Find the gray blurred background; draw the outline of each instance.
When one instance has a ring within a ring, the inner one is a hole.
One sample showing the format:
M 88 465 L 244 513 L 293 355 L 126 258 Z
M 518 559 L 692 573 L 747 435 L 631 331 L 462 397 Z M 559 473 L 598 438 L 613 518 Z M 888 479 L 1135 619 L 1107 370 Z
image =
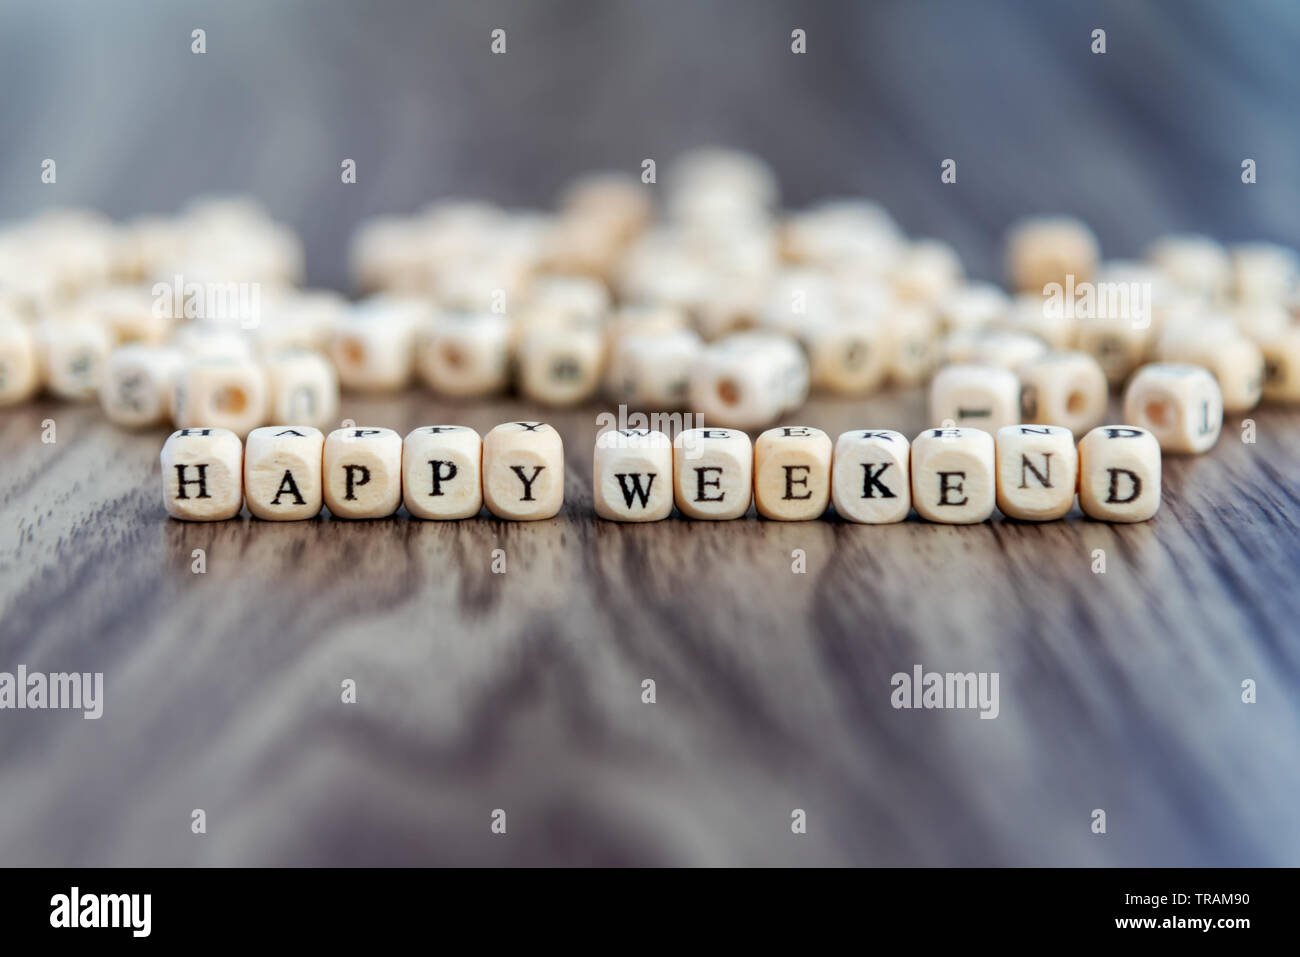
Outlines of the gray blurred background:
M 375 213 L 408 212 L 441 195 L 482 196 L 510 205 L 547 205 L 566 179 L 591 168 L 638 170 L 645 156 L 664 166 L 684 148 L 714 143 L 752 149 L 774 165 L 791 205 L 850 192 L 884 201 L 909 232 L 953 241 L 974 276 L 1001 278 L 997 242 L 1008 221 L 1030 212 L 1062 211 L 1082 215 L 1099 231 L 1107 256 L 1136 254 L 1157 232 L 1195 229 L 1229 240 L 1261 238 L 1299 245 L 1300 4 L 1286 0 L 1099 2 L 789 2 L 785 0 L 481 0 L 454 2 L 307 0 L 151 0 L 5 0 L 0 17 L 0 218 L 21 217 L 51 205 L 88 204 L 117 217 L 173 210 L 196 194 L 248 192 L 304 235 L 310 283 L 348 288 L 346 244 L 358 220 Z M 938 167 L 946 156 L 958 160 L 958 184 L 941 186 Z M 1258 184 L 1242 185 L 1239 164 L 1247 156 L 1258 161 Z M 507 29 L 507 54 L 489 53 L 489 32 Z M 358 183 L 339 183 L 343 158 L 358 161 Z M 807 30 L 808 53 L 790 53 L 790 31 Z M 41 161 L 57 160 L 58 184 L 40 183 Z M 207 54 L 191 54 L 191 30 L 207 31 Z M 1090 53 L 1090 33 L 1106 29 L 1108 53 Z

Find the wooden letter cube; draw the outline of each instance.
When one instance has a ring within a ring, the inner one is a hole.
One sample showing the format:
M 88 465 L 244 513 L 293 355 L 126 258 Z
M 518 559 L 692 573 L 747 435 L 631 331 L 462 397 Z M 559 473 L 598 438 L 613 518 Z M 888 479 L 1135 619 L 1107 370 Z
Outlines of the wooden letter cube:
M 699 336 L 691 330 L 679 329 L 666 332 L 631 332 L 620 335 L 611 346 L 610 365 L 606 377 L 609 395 L 633 408 L 657 410 L 679 409 L 686 404 L 690 369 L 704 348 Z
M 1265 371 L 1263 393 L 1266 400 L 1291 403 L 1300 402 L 1300 327 L 1294 327 L 1265 341 L 1261 346 L 1265 361 Z
M 938 324 L 933 311 L 924 305 L 908 303 L 891 307 L 882 318 L 887 333 L 888 363 L 888 379 L 900 386 L 916 386 L 929 377 L 936 361 L 938 338 Z
M 550 519 L 559 513 L 564 497 L 564 456 L 562 438 L 552 426 L 539 422 L 509 422 L 494 427 L 483 439 L 483 493 L 486 506 L 497 518 L 519 521 Z
M 972 524 L 986 521 L 992 514 L 996 497 L 995 449 L 993 436 L 980 430 L 967 428 L 938 428 L 925 430 L 913 440 L 911 466 L 913 505 L 920 516 L 929 521 L 951 524 Z
M 0 406 L 11 405 L 24 401 L 34 395 L 40 386 L 41 376 L 35 338 L 26 324 L 19 319 L 0 315 Z
M 175 518 L 192 521 L 215 521 L 233 518 L 239 513 L 243 500 L 243 447 L 239 437 L 229 430 L 214 428 L 180 429 L 166 440 L 160 455 L 163 484 L 164 505 L 168 514 Z
M 959 428 L 973 427 L 990 432 L 1020 421 L 1020 384 L 1016 375 L 1002 368 L 972 365 L 953 365 L 941 369 L 933 378 L 930 388 L 930 420 L 934 426 L 953 425 Z
M 1140 522 L 1153 517 L 1161 502 L 1161 447 L 1155 436 L 1147 430 L 1126 425 L 1107 425 L 1092 430 L 1079 442 L 1079 503 L 1085 514 L 1094 519 L 1111 522 Z
M 228 358 L 206 358 L 187 361 L 173 378 L 172 410 L 175 422 L 180 428 L 196 428 L 209 427 L 224 428 L 243 436 L 266 421 L 267 403 L 267 387 L 266 376 L 261 367 L 250 359 Z
M 755 442 L 754 493 L 757 510 L 765 518 L 782 521 L 804 521 L 818 518 L 825 512 L 830 499 L 830 476 L 833 445 L 826 433 L 816 428 L 794 426 L 774 428 L 762 433 Z
M 509 350 L 511 335 L 510 321 L 504 316 L 492 313 L 451 313 L 439 317 L 419 338 L 416 361 L 419 373 L 429 387 L 440 394 L 458 398 L 485 396 L 505 391 L 508 384 Z
M 1029 218 L 1016 223 L 1008 233 L 1006 244 L 1006 266 L 1009 279 L 1016 290 L 1023 292 L 1042 292 L 1045 285 L 1054 282 L 1064 284 L 1068 275 L 1072 275 L 1076 283 L 1091 279 L 1099 258 L 1099 245 L 1095 235 L 1087 225 L 1077 219 L 1062 216 Z
M 1174 329 L 1161 339 L 1158 355 L 1161 362 L 1190 364 L 1205 367 L 1216 379 L 1222 392 L 1223 411 L 1233 413 L 1246 412 L 1258 405 L 1262 395 L 1264 372 L 1264 356 L 1258 344 L 1234 331 L 1230 324 L 1203 321 Z
M 244 452 L 244 476 L 245 496 L 250 513 L 260 519 L 278 521 L 309 519 L 319 515 L 323 500 L 323 434 L 313 426 L 285 426 L 259 427 L 248 434 Z
M 1023 364 L 1016 370 L 1022 386 L 1021 411 L 1024 421 L 1063 426 L 1079 437 L 1105 420 L 1109 399 L 1108 383 L 1104 371 L 1091 355 L 1081 352 L 1051 353 Z
M 123 426 L 147 426 L 160 424 L 168 420 L 171 414 L 171 401 L 175 378 L 186 362 L 180 351 L 171 347 L 133 343 L 115 349 L 109 356 L 100 390 L 101 407 L 109 420 Z
M 668 517 L 673 507 L 673 445 L 666 433 L 644 429 L 610 430 L 603 431 L 597 438 L 593 462 L 593 492 L 596 512 L 599 517 L 615 521 L 632 522 L 656 521 Z
M 864 395 L 879 389 L 889 370 L 888 331 L 886 325 L 873 316 L 851 316 L 810 324 L 802 333 L 801 338 L 808 352 L 812 387 L 839 395 L 848 396 Z
M 1223 415 L 1223 404 L 1220 388 L 1213 375 L 1200 366 L 1177 364 L 1151 364 L 1141 368 L 1129 383 L 1124 396 L 1124 414 L 1127 422 L 1152 432 L 1163 451 L 1202 453 L 1213 447 L 1220 434 Z
M 408 513 L 417 518 L 442 520 L 461 519 L 476 516 L 483 505 L 482 482 L 483 441 L 474 429 L 456 425 L 437 425 L 417 428 L 407 435 L 403 444 L 403 496 Z
M 837 514 L 848 521 L 867 524 L 886 524 L 905 520 L 911 508 L 910 445 L 901 433 L 888 430 L 855 430 L 840 434 L 835 444 L 832 477 L 832 499 Z
M 280 422 L 297 422 L 323 428 L 336 423 L 339 409 L 339 388 L 338 379 L 332 364 L 323 356 L 315 352 L 297 349 L 273 352 L 263 363 L 269 389 L 269 419 Z
M 401 390 L 409 384 L 414 367 L 414 345 L 417 329 L 432 321 L 432 307 L 422 299 L 383 295 L 364 300 L 337 319 L 330 341 L 330 356 L 334 363 L 340 383 L 346 389 L 375 392 L 389 392 Z
M 752 501 L 754 456 L 753 445 L 747 434 L 740 430 L 717 428 L 682 430 L 674 442 L 674 495 L 678 509 L 689 518 L 708 520 L 732 520 L 746 515 Z
M 38 350 L 46 386 L 51 393 L 62 399 L 80 401 L 96 398 L 113 343 L 107 326 L 98 320 L 84 319 L 47 319 L 38 323 L 36 331 Z
M 1074 502 L 1078 470 L 1077 452 L 1072 431 L 1062 426 L 1028 424 L 1004 427 L 996 434 L 997 505 L 1004 515 L 1016 519 L 1034 521 L 1048 521 L 1058 519 L 1068 513 Z
M 520 335 L 517 355 L 518 383 L 520 391 L 526 398 L 547 406 L 564 406 L 574 404 L 590 397 L 601 384 L 604 358 L 604 337 L 598 329 L 576 324 L 557 325 L 546 322 L 530 322 Z
M 1121 385 L 1144 360 L 1152 347 L 1154 335 L 1149 316 L 1136 318 L 1124 314 L 1087 317 L 1077 321 L 1076 348 L 1093 356 L 1102 368 L 1110 385 L 1117 386 Z
M 722 339 L 703 350 L 690 372 L 689 399 L 691 408 L 709 421 L 738 428 L 755 428 L 767 425 L 804 401 L 808 387 L 807 362 L 798 346 L 782 336 L 769 333 L 739 333 Z
M 1157 266 L 1177 290 L 1194 294 L 1211 301 L 1217 301 L 1225 296 L 1231 280 L 1232 268 L 1228 253 L 1220 243 L 1208 237 L 1192 234 L 1175 234 L 1162 237 L 1150 245 L 1146 253 L 1147 258 Z
M 402 501 L 402 438 L 397 432 L 384 428 L 353 427 L 333 431 L 326 437 L 323 454 L 324 502 L 333 516 L 348 519 L 371 519 L 392 516 Z

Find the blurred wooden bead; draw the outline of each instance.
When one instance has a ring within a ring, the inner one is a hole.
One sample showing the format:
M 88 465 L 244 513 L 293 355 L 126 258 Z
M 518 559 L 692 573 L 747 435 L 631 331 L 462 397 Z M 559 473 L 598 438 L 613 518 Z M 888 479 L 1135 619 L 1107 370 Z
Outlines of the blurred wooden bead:
M 1094 519 L 1110 522 L 1141 522 L 1155 515 L 1161 502 L 1161 445 L 1150 431 L 1128 425 L 1107 425 L 1092 430 L 1079 442 L 1079 504 L 1084 513 Z
M 1263 396 L 1266 401 L 1291 403 L 1300 402 L 1300 327 L 1294 327 L 1263 342 L 1261 348 L 1265 362 Z
M 1129 383 L 1124 395 L 1124 414 L 1126 422 L 1152 432 L 1163 451 L 1202 453 L 1212 448 L 1219 438 L 1223 416 L 1223 404 L 1221 390 L 1213 375 L 1201 366 L 1162 363 L 1143 366 Z
M 423 519 L 448 520 L 468 518 L 478 514 L 483 504 L 482 483 L 482 440 L 476 431 L 465 426 L 439 425 L 417 428 L 408 434 L 403 443 L 402 474 L 403 499 L 408 512 L 415 517 Z
M 1192 234 L 1176 234 L 1160 238 L 1147 249 L 1146 257 L 1167 276 L 1175 289 L 1193 293 L 1216 303 L 1226 296 L 1231 282 L 1231 265 L 1229 257 L 1222 244 L 1208 237 Z
M 229 430 L 217 428 L 201 428 L 176 430 L 165 442 L 160 455 L 165 509 L 171 517 L 191 521 L 215 521 L 233 518 L 240 512 L 243 500 L 243 446 L 239 437 Z
M 607 327 L 607 339 L 611 347 L 626 335 L 660 335 L 690 329 L 689 320 L 685 311 L 680 307 L 665 304 L 653 305 L 633 305 L 623 305 L 612 317 Z
M 485 505 L 498 518 L 517 521 L 531 521 L 553 518 L 563 505 L 565 470 L 563 444 L 559 433 L 548 424 L 539 422 L 511 422 L 496 426 L 483 438 L 483 492 Z
M 810 268 L 788 268 L 772 277 L 765 294 L 758 318 L 760 327 L 764 330 L 792 338 L 798 337 L 811 327 L 824 325 L 840 318 L 835 287 L 829 276 Z
M 1023 364 L 1016 370 L 1021 383 L 1021 413 L 1023 421 L 1043 423 L 1064 427 L 1080 437 L 1105 419 L 1109 400 L 1108 384 L 1103 370 L 1091 355 L 1081 352 L 1057 352 L 1046 354 Z
M 384 295 L 363 300 L 338 319 L 331 338 L 329 352 L 343 389 L 374 392 L 389 392 L 401 390 L 409 384 L 414 367 L 414 343 L 417 330 L 432 320 L 432 308 L 427 300 Z
M 373 519 L 390 517 L 402 502 L 402 438 L 396 431 L 384 428 L 351 427 L 332 431 L 325 439 L 323 451 L 324 503 L 334 517 L 346 519 Z
M 263 361 L 269 392 L 269 420 L 280 422 L 298 422 L 324 429 L 337 421 L 340 396 L 337 376 L 333 366 L 323 355 L 298 348 L 271 353 Z
M 519 391 L 526 399 L 551 407 L 572 405 L 591 397 L 601 384 L 604 361 L 604 339 L 599 329 L 576 326 L 568 328 L 537 324 L 525 329 L 520 336 L 516 358 Z
M 1287 306 L 1279 302 L 1257 301 L 1237 303 L 1229 307 L 1226 311 L 1234 321 L 1240 334 L 1258 343 L 1274 338 L 1284 333 L 1293 324 L 1293 317 Z
M 351 269 L 359 288 L 369 293 L 426 291 L 428 286 L 428 223 L 417 217 L 386 216 L 372 219 L 362 225 L 353 237 L 350 250 Z
M 1013 372 L 1022 364 L 1045 355 L 1049 351 L 1046 344 L 1036 336 L 999 329 L 981 329 L 955 332 L 945 337 L 941 349 L 942 361 L 948 364 L 962 364 L 997 367 Z
M 50 318 L 38 323 L 35 334 L 43 376 L 47 389 L 58 398 L 75 401 L 97 398 L 113 343 L 107 327 L 97 320 Z
M 1230 251 L 1233 273 L 1233 286 L 1236 299 L 1241 302 L 1268 302 L 1285 303 L 1296 288 L 1300 263 L 1295 250 L 1278 244 L 1262 242 L 1234 245 Z
M 740 333 L 755 327 L 762 312 L 764 297 L 760 283 L 750 277 L 738 277 L 710 272 L 704 278 L 707 287 L 692 303 L 692 313 L 697 331 L 705 341 L 713 342 L 735 333 Z
M 925 430 L 912 441 L 911 452 L 912 503 L 919 515 L 929 521 L 950 524 L 971 524 L 986 521 L 992 514 L 996 497 L 995 446 L 993 436 L 987 432 L 968 428 L 937 428 Z
M 1078 471 L 1078 460 L 1073 433 L 1067 428 L 1051 425 L 1023 424 L 1000 428 L 996 435 L 997 505 L 1004 515 L 1018 520 L 1047 521 L 1062 518 L 1071 508 L 1074 501 Z
M 908 387 L 916 386 L 928 379 L 938 359 L 938 324 L 932 311 L 925 304 L 907 303 L 890 308 L 881 319 L 885 329 L 888 354 L 888 380 L 899 386 Z
M 751 332 L 732 335 L 712 344 L 703 350 L 691 369 L 688 393 L 691 408 L 702 415 L 705 421 L 738 428 L 758 428 L 769 424 L 804 402 L 808 388 L 808 367 L 802 350 L 786 338 L 770 333 Z
M 1106 374 L 1108 383 L 1113 386 L 1121 385 L 1147 357 L 1153 344 L 1154 332 L 1149 324 L 1143 324 L 1143 319 L 1124 315 L 1080 319 L 1077 325 L 1076 348 L 1093 356 Z
M 842 433 L 835 442 L 832 475 L 832 500 L 837 514 L 848 521 L 866 524 L 883 524 L 899 522 L 906 518 L 911 508 L 910 445 L 901 433 L 888 430 L 856 430 Z
M 173 378 L 173 390 L 171 404 L 175 424 L 182 428 L 214 427 L 227 429 L 241 436 L 262 425 L 267 419 L 268 395 L 266 375 L 260 366 L 251 360 L 212 358 L 185 361 Z
M 607 318 L 611 303 L 608 289 L 602 282 L 588 277 L 554 275 L 541 277 L 533 282 L 529 295 L 529 305 L 541 310 L 553 309 L 568 313 L 581 322 L 602 323 Z
M 1049 283 L 1065 284 L 1067 276 L 1073 276 L 1075 283 L 1090 280 L 1098 262 L 1099 248 L 1096 236 L 1088 226 L 1078 219 L 1062 216 L 1029 218 L 1014 224 L 1008 232 L 1006 243 L 1006 267 L 1009 280 L 1016 291 L 1042 293 Z
M 992 432 L 1020 421 L 1020 382 L 1015 374 L 999 367 L 972 365 L 952 365 L 940 369 L 931 382 L 929 396 L 929 417 L 933 425 L 954 425 L 959 428 L 972 427 Z
M 508 385 L 509 377 L 510 322 L 505 316 L 491 313 L 472 314 L 456 312 L 442 315 L 419 335 L 416 358 L 417 367 L 423 381 L 437 393 L 456 398 L 480 397 L 504 392 Z
M 961 261 L 950 245 L 934 239 L 923 239 L 909 243 L 893 267 L 891 277 L 894 292 L 900 301 L 911 302 L 937 303 L 957 286 L 963 275 Z
M 666 206 L 671 217 L 680 222 L 694 222 L 745 219 L 761 216 L 775 204 L 778 193 L 776 177 L 767 164 L 755 156 L 733 150 L 710 147 L 689 152 L 675 160 L 664 177 L 667 188 Z
M 244 453 L 244 487 L 247 506 L 253 516 L 264 520 L 283 521 L 310 519 L 319 515 L 323 501 L 323 456 L 324 436 L 318 429 L 303 425 L 279 425 L 254 429 L 246 439 Z
M 755 442 L 754 497 L 758 512 L 765 518 L 782 521 L 802 521 L 818 518 L 825 512 L 830 500 L 830 475 L 833 450 L 830 438 L 822 430 L 806 427 L 789 426 L 771 429 L 762 433 Z
M 937 304 L 937 313 L 943 332 L 966 329 L 973 330 L 987 328 L 1005 319 L 1012 305 L 1005 292 L 990 282 L 971 282 L 955 287 L 942 297 Z
M 859 396 L 868 394 L 881 387 L 889 370 L 888 332 L 882 321 L 870 316 L 846 316 L 839 319 L 813 325 L 804 330 L 800 338 L 808 354 L 811 387 L 841 396 Z
M 0 315 L 0 406 L 12 405 L 27 400 L 38 391 L 41 381 L 41 373 L 35 337 L 27 324 L 16 318 Z
M 1063 351 L 1073 348 L 1078 334 L 1078 321 L 1058 302 L 1039 293 L 1021 293 L 1015 297 L 1004 315 L 994 324 L 1003 334 L 1018 336 L 1023 341 L 1040 343 L 1043 350 Z
M 258 354 L 265 355 L 291 350 L 308 350 L 324 353 L 328 351 L 333 331 L 351 305 L 338 293 L 324 290 L 294 290 L 268 296 L 261 310 L 261 320 L 250 333 L 253 346 Z
M 609 367 L 606 373 L 607 391 L 611 397 L 633 408 L 664 410 L 683 408 L 687 401 L 690 369 L 704 348 L 699 336 L 692 331 L 684 329 L 666 333 L 651 334 L 629 333 L 620 337 L 611 347 Z
M 1190 330 L 1183 334 L 1163 338 L 1156 357 L 1162 362 L 1183 363 L 1205 367 L 1215 377 L 1221 390 L 1223 410 L 1230 413 L 1246 412 L 1258 405 L 1262 395 L 1264 372 L 1264 358 L 1260 347 L 1249 339 L 1236 333 L 1230 325 L 1207 324 L 1204 331 Z
M 652 213 L 651 190 L 635 176 L 624 172 L 610 171 L 584 174 L 566 186 L 559 202 L 560 209 L 567 220 L 585 223 L 598 223 L 605 227 L 617 243 L 625 242 L 645 227 Z
M 168 421 L 172 413 L 171 404 L 175 378 L 185 365 L 184 355 L 178 350 L 167 346 L 132 343 L 113 350 L 109 357 L 100 390 L 101 406 L 107 418 L 116 424 L 127 426 L 144 426 L 155 425 Z
M 657 521 L 668 517 L 673 508 L 673 444 L 666 433 L 645 429 L 609 429 L 598 435 L 593 458 L 593 494 L 596 514 L 603 519 L 626 522 L 642 522 Z
M 883 277 L 894 269 L 907 246 L 900 229 L 883 207 L 866 200 L 842 199 L 827 201 L 807 210 L 789 215 L 781 230 L 782 251 L 787 261 L 811 266 L 836 274 L 869 272 Z
M 703 428 L 681 431 L 674 441 L 673 478 L 675 500 L 679 510 L 689 518 L 707 520 L 729 520 L 742 517 L 749 509 L 753 496 L 753 476 L 754 456 L 753 445 L 747 434 L 737 429 Z
M 181 351 L 187 359 L 251 359 L 254 355 L 252 340 L 241 331 L 221 322 L 196 321 L 183 324 L 171 337 L 170 344 Z
M 160 344 L 168 338 L 176 322 L 170 310 L 157 308 L 157 300 L 148 285 L 112 285 L 88 291 L 77 303 L 76 310 L 79 315 L 99 321 L 108 327 L 115 343 L 131 343 Z

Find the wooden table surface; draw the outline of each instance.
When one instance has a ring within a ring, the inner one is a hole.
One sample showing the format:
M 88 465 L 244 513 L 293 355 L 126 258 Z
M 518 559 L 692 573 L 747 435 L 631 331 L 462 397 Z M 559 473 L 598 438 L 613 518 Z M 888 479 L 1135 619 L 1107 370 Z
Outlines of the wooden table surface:
M 1165 458 L 1163 508 L 1151 523 L 1111 527 L 1079 516 L 1047 524 L 857 526 L 839 521 L 619 524 L 595 520 L 589 486 L 596 408 L 548 415 L 566 441 L 566 505 L 557 519 L 536 523 L 333 520 L 186 524 L 164 516 L 157 455 L 165 432 L 128 433 L 107 425 L 96 408 L 45 403 L 0 415 L 0 670 L 104 672 L 104 716 L 97 722 L 63 710 L 0 713 L 0 861 L 6 864 L 642 863 L 647 864 L 1300 864 L 1300 712 L 1295 693 L 1300 672 L 1300 553 L 1295 476 L 1300 468 L 1300 410 L 1257 410 L 1257 443 L 1245 444 L 1234 418 L 1211 455 Z M 1000 713 L 990 721 L 969 710 L 894 710 L 889 677 L 919 664 L 927 670 L 999 673 Z M 517 402 L 455 407 L 415 392 L 389 399 L 345 397 L 343 415 L 400 430 L 451 420 L 481 429 L 537 411 Z M 814 400 L 790 420 L 826 428 L 922 426 L 922 396 L 904 391 L 857 402 Z M 206 811 L 207 833 L 191 834 L 192 809 Z M 1242 680 L 1257 682 L 1258 704 L 1242 703 Z M 1095 808 L 1107 812 L 1107 833 L 1090 831 Z M 39 441 L 44 419 L 56 421 L 56 443 Z M 196 548 L 206 550 L 206 574 L 190 571 Z M 792 833 L 793 810 L 807 813 L 807 833 Z M 506 573 L 491 572 L 494 549 L 505 550 Z M 344 679 L 356 681 L 356 703 L 342 702 Z M 506 834 L 491 832 L 495 810 L 505 810 Z M 806 573 L 792 572 L 794 549 L 806 553 Z M 1106 552 L 1106 573 L 1093 574 L 1095 549 Z M 645 678 L 655 681 L 656 702 L 642 703 Z

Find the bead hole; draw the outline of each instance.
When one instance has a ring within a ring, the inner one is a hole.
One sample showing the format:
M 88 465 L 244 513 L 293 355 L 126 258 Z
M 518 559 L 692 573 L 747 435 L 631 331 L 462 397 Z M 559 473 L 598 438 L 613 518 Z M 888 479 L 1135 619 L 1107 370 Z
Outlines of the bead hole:
M 1174 420 L 1173 411 L 1169 403 L 1164 401 L 1153 400 L 1148 402 L 1145 407 L 1145 415 L 1149 422 L 1159 428 L 1167 428 L 1172 425 Z
M 740 400 L 740 390 L 737 384 L 733 380 L 727 379 L 723 379 L 717 385 L 717 394 L 720 401 L 727 406 L 733 406 Z
M 243 413 L 248 405 L 248 396 L 242 388 L 235 386 L 225 386 L 214 395 L 213 406 L 217 412 L 224 415 L 238 415 Z
M 345 339 L 342 344 L 341 349 L 344 357 L 347 362 L 353 364 L 359 364 L 364 360 L 365 352 L 364 346 L 358 339 Z
M 459 369 L 464 367 L 466 363 L 466 358 L 465 354 L 461 348 L 451 343 L 447 343 L 442 346 L 442 354 L 445 364 L 449 367 L 455 369 Z

